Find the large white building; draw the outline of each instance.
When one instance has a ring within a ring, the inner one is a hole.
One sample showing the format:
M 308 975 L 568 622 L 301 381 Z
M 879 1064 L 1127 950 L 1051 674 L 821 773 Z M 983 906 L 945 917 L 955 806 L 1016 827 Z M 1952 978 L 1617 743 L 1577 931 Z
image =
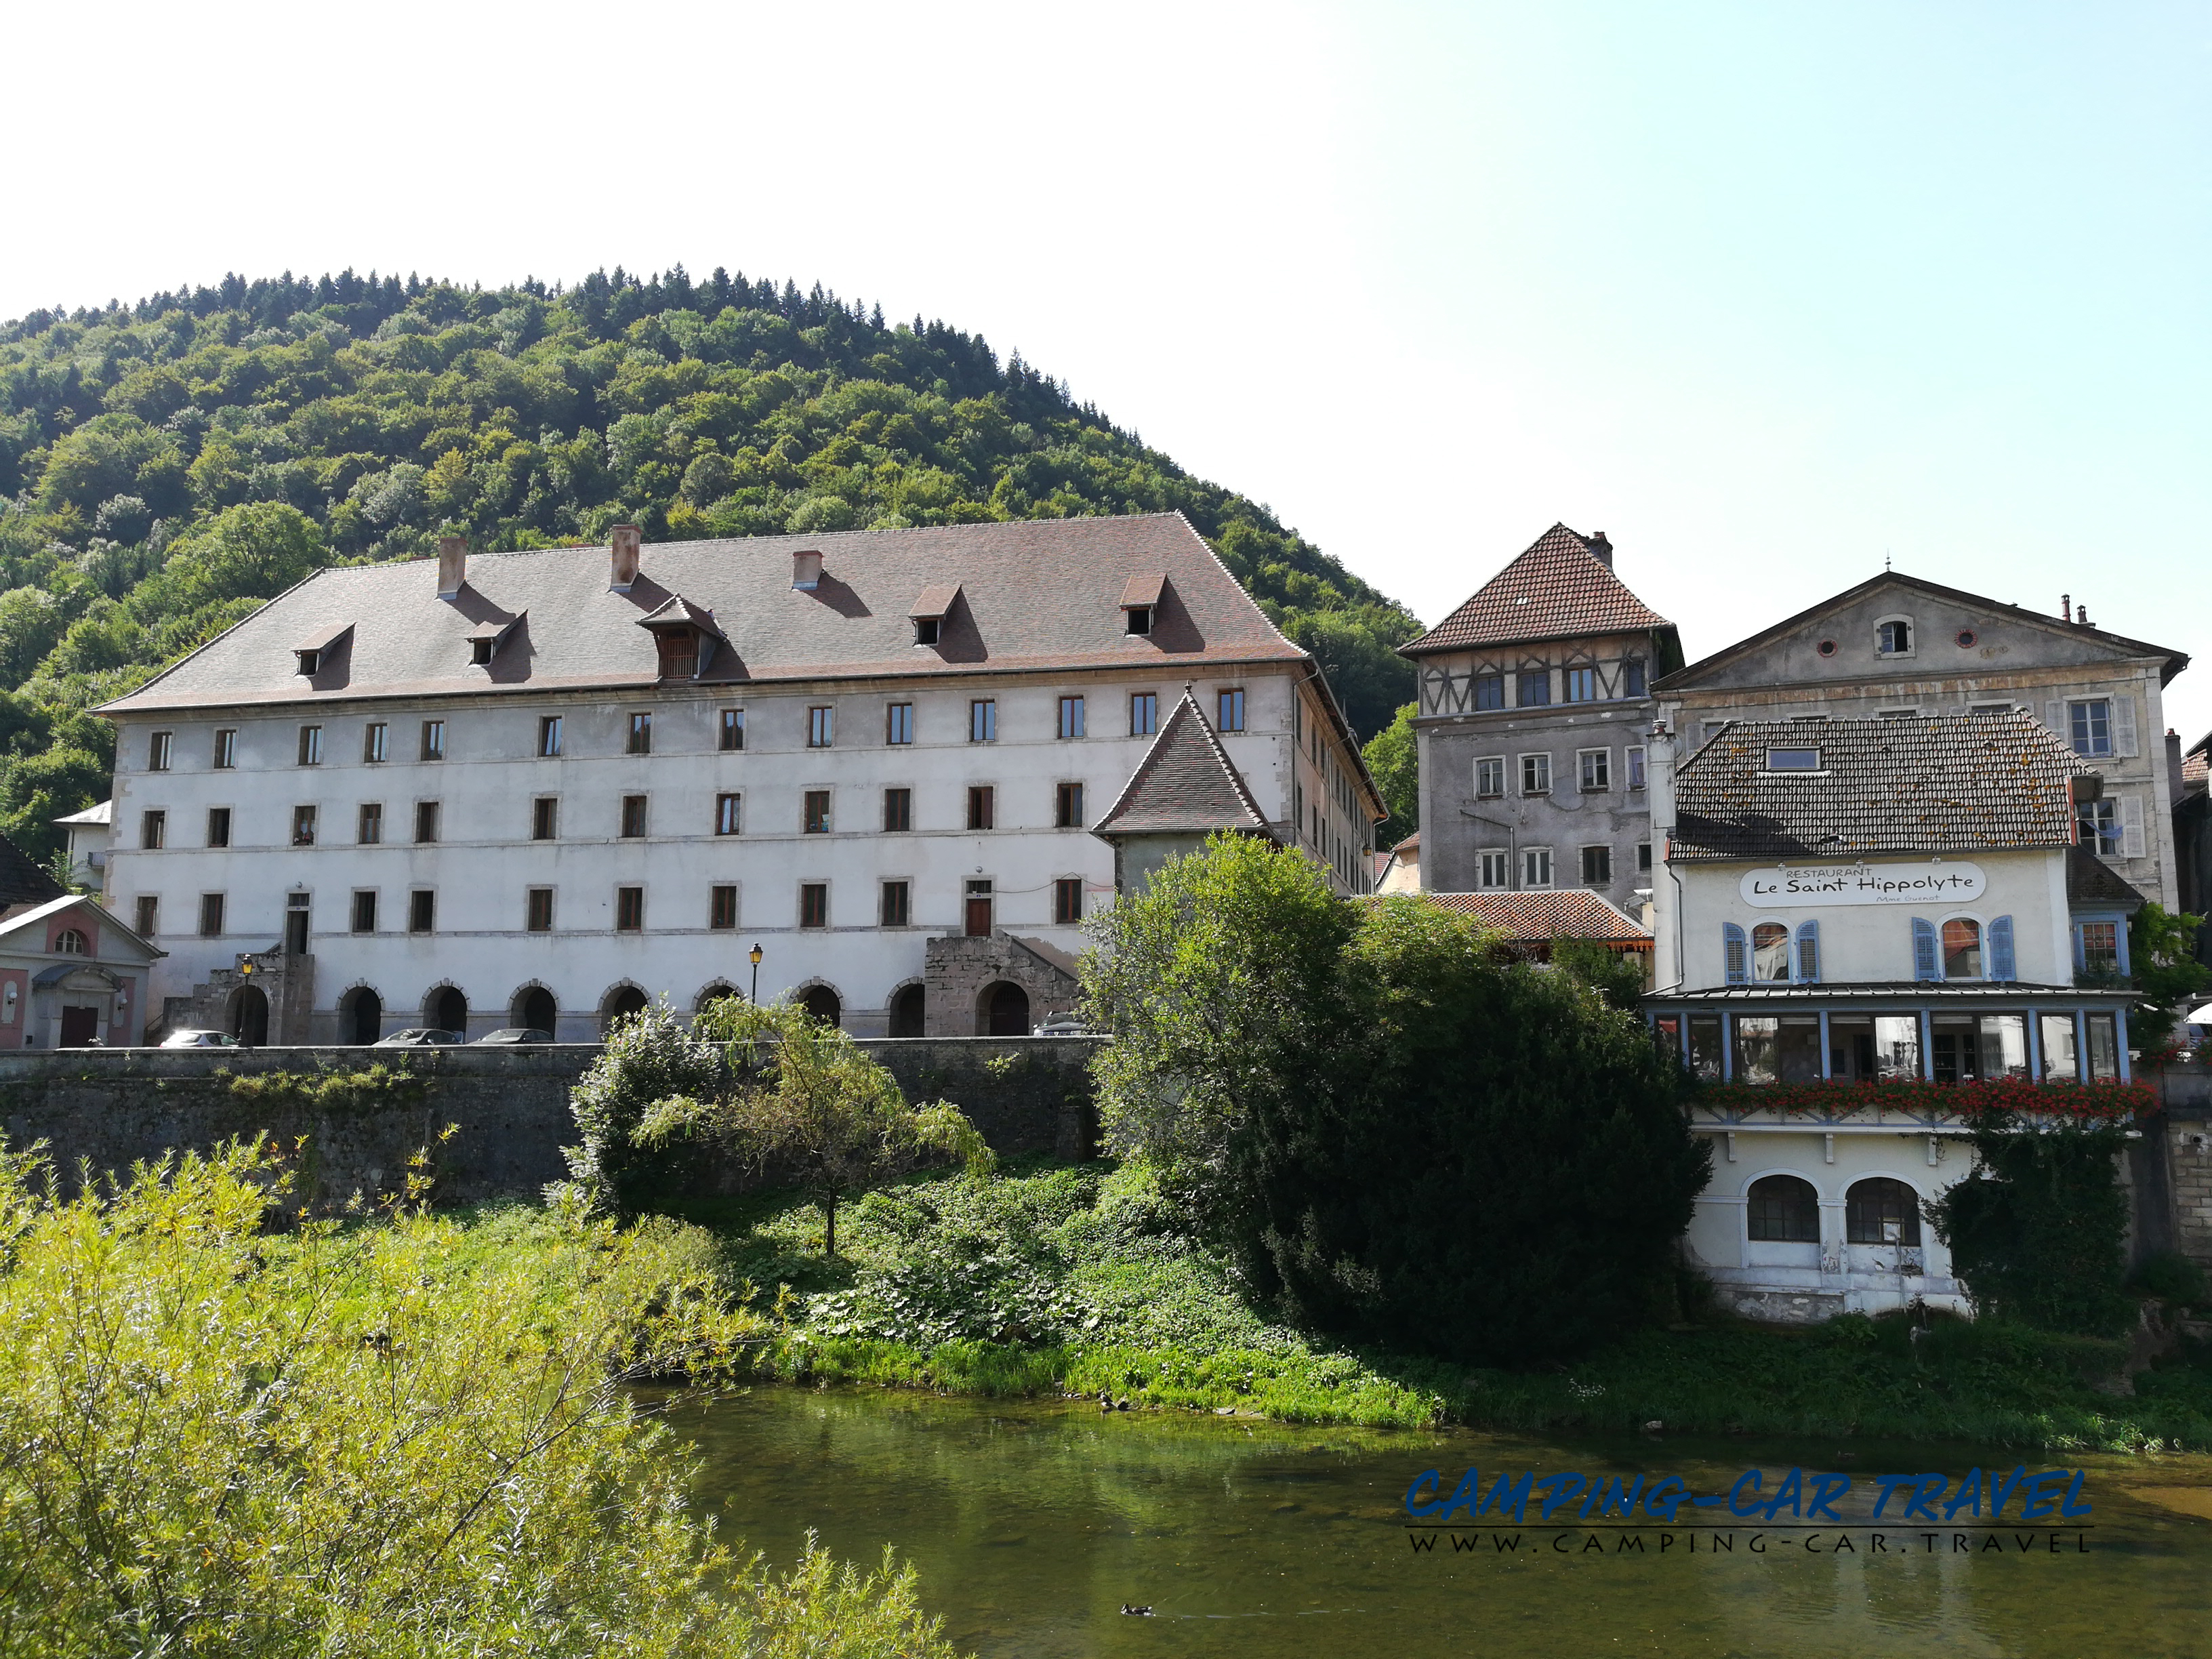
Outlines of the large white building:
M 159 948 L 153 999 L 167 1023 L 221 1024 L 270 1041 L 361 1041 L 404 1025 L 545 1027 L 568 1039 L 597 1038 L 607 1018 L 664 994 L 682 1010 L 732 990 L 765 997 L 791 992 L 860 1034 L 939 1035 L 1023 1029 L 1069 996 L 1082 916 L 1109 896 L 1139 824 L 1109 845 L 1091 830 L 1176 720 L 1232 774 L 1237 826 L 1305 848 L 1348 894 L 1365 890 L 1380 802 L 1314 659 L 1281 636 L 1180 514 L 650 545 L 619 527 L 611 546 L 473 555 L 453 541 L 432 562 L 321 570 L 104 713 L 118 726 L 106 902 Z

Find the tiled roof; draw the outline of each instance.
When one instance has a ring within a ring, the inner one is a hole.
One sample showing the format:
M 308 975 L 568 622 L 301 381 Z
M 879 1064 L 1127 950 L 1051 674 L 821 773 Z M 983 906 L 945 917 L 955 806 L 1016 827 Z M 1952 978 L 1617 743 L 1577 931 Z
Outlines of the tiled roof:
M 2086 847 L 2076 845 L 2069 853 L 2067 876 L 2069 905 L 2078 908 L 2095 906 L 2118 908 L 2133 913 L 2146 902 L 2145 897 Z
M 112 712 L 411 695 L 653 685 L 659 668 L 653 635 L 636 624 L 680 596 L 726 637 L 699 679 L 704 684 L 1048 669 L 1179 670 L 1215 664 L 1308 660 L 1271 623 L 1180 514 L 651 544 L 628 592 L 609 592 L 611 555 L 605 547 L 471 554 L 464 587 L 450 600 L 438 598 L 435 560 L 319 570 L 132 695 L 106 707 Z M 910 618 L 917 594 L 957 586 L 960 593 L 935 646 L 916 646 Z M 480 623 L 526 614 L 487 666 L 472 667 L 466 639 Z M 350 623 L 351 638 L 331 649 L 312 678 L 296 674 L 296 641 Z M 1133 582 L 1159 590 L 1149 635 L 1128 635 L 1121 597 Z M 792 587 L 795 553 L 819 550 L 823 573 L 812 591 Z
M 38 905 L 68 896 L 64 888 L 40 866 L 9 840 L 0 836 L 0 909 L 27 904 Z
M 2209 733 L 2186 751 L 2182 764 L 2181 779 L 2185 792 L 2205 790 L 2212 778 L 2212 733 Z
M 2075 840 L 2069 779 L 2085 769 L 2057 737 L 2030 714 L 2013 713 L 1878 720 L 1729 723 L 1675 769 L 1675 817 L 1668 856 L 1675 860 L 1846 857 L 1870 853 L 1945 853 L 2069 847 Z M 1768 769 L 1769 750 L 1818 749 L 1820 768 L 1808 771 Z
M 1530 940 L 1575 938 L 1619 945 L 1650 943 L 1652 933 L 1595 893 L 1580 889 L 1539 891 L 1423 892 L 1414 896 L 1423 902 L 1474 916 L 1510 939 Z
M 1590 550 L 1593 541 L 1557 523 L 1489 582 L 1436 627 L 1400 649 L 1405 654 L 1665 627 L 1667 621 L 1642 603 Z
M 1093 828 L 1103 837 L 1147 833 L 1201 833 L 1226 829 L 1272 834 L 1271 826 L 1193 696 L 1188 690 L 1176 704 L 1117 799 Z
M 1662 1009 L 1721 1001 L 1758 1004 L 1778 1002 L 1875 1003 L 1938 1005 L 1945 1003 L 2062 1003 L 2095 1007 L 2123 1006 L 2141 994 L 2124 989 L 2097 990 L 2019 981 L 1902 981 L 1745 984 L 1647 994 L 1644 1006 Z

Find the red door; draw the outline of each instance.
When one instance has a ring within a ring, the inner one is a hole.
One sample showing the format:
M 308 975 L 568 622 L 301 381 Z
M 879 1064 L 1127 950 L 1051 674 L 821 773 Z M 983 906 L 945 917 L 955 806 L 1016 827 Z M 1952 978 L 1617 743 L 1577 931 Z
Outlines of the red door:
M 86 1047 L 99 1033 L 99 1011 L 96 1007 L 64 1006 L 62 1010 L 59 1044 L 64 1048 Z

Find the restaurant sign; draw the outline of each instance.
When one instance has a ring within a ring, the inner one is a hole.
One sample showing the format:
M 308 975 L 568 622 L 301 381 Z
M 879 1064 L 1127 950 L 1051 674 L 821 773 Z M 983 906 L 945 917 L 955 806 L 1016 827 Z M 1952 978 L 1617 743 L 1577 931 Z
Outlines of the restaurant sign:
M 1931 861 L 1871 865 L 1787 866 L 1755 869 L 1742 876 L 1740 890 L 1745 902 L 1757 908 L 1802 908 L 1817 906 L 1972 902 L 1986 891 L 1985 875 L 1978 866 L 1965 861 Z

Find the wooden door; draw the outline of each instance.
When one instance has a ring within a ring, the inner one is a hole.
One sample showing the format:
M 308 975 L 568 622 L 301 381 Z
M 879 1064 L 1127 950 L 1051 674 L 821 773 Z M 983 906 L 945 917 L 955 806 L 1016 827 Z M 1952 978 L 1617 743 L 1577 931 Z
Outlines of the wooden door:
M 99 1034 L 100 1015 L 97 1007 L 65 1006 L 62 1008 L 59 1046 L 65 1048 L 86 1047 Z

